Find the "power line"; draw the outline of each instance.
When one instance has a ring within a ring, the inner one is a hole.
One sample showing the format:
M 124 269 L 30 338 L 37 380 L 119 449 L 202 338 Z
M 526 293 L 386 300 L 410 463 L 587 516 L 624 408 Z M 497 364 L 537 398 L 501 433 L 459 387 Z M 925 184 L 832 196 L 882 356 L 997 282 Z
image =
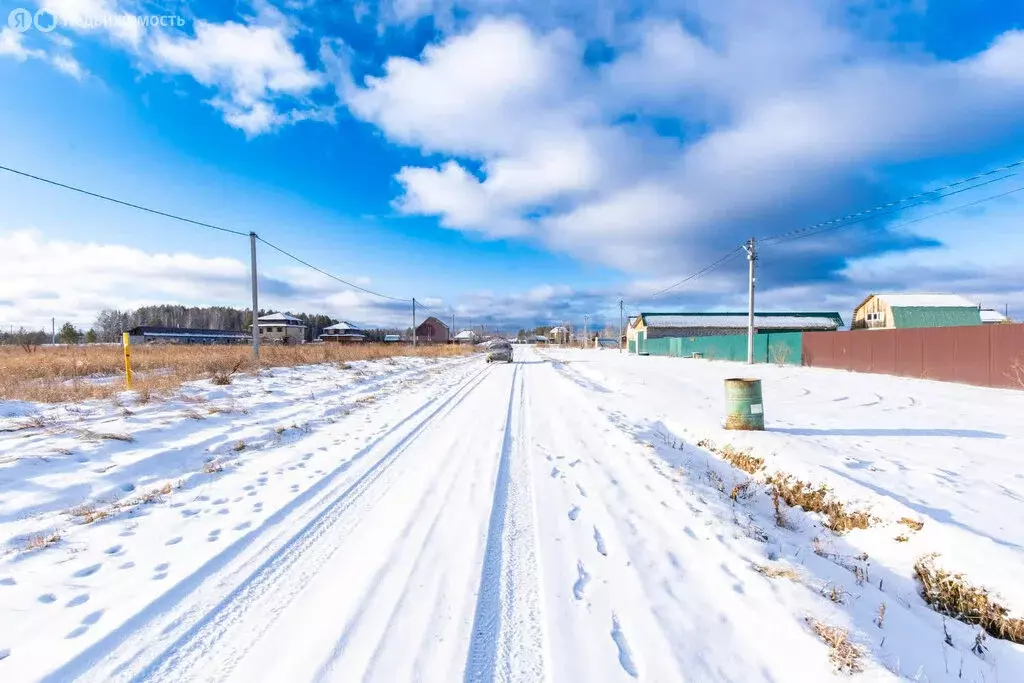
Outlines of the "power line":
M 411 303 L 411 299 L 404 299 L 387 295 L 362 287 L 332 274 L 306 261 L 257 235 L 256 239 L 271 248 L 303 265 L 308 267 L 330 278 L 359 291 L 388 300 Z
M 986 197 L 933 213 L 910 220 L 899 223 L 889 224 L 867 232 L 875 232 L 882 229 L 899 228 L 918 223 L 940 216 L 949 214 L 954 212 L 1003 197 L 1019 192 L 1024 191 L 1024 186 L 1020 186 L 1011 190 Z M 812 233 L 796 236 L 782 242 L 775 242 L 772 246 L 814 235 L 820 233 Z
M 727 261 L 740 255 L 739 246 L 712 263 L 669 286 L 651 295 L 642 301 L 652 300 L 657 297 L 666 292 L 676 288 L 686 283 L 697 279 L 721 266 Z
M 164 217 L 211 229 L 246 237 L 248 233 L 234 230 L 150 208 L 90 191 L 77 187 L 8 167 L 0 165 L 0 170 L 6 171 L 24 177 L 106 201 Z
M 938 188 L 922 192 L 890 202 L 813 225 L 757 240 L 762 243 L 778 241 L 793 235 L 816 231 L 822 228 L 831 229 L 856 224 L 873 217 L 886 215 L 915 206 L 973 189 L 1017 175 L 1019 171 L 1012 170 L 1024 165 L 1024 159 L 1013 163 L 953 182 Z M 1005 175 L 950 192 L 945 191 L 1001 173 L 1006 173 Z M 940 195 L 937 197 L 928 197 L 931 195 Z

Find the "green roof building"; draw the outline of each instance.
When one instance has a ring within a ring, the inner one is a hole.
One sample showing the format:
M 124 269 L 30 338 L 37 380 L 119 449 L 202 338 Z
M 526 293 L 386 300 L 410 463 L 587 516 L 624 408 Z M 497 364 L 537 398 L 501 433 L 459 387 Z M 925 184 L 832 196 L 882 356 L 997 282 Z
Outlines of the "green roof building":
M 980 306 L 959 295 L 947 294 L 873 294 L 864 300 L 854 311 L 851 329 L 895 329 L 974 326 L 983 324 Z

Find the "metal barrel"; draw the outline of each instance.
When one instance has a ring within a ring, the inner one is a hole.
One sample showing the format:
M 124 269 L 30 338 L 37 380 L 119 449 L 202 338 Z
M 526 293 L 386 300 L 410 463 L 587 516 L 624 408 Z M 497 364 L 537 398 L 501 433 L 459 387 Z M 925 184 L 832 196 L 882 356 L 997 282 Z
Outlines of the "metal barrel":
M 738 378 L 725 379 L 726 419 L 724 428 L 732 430 L 764 430 L 764 414 L 762 398 L 761 383 L 760 379 Z

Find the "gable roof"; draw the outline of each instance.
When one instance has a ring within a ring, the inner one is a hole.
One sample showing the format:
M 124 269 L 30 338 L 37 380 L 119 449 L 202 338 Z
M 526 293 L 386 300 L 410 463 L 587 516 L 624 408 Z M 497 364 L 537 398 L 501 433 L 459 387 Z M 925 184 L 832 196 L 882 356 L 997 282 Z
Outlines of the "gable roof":
M 333 331 L 360 330 L 359 327 L 347 321 L 342 320 L 335 324 L 323 328 L 324 331 Z
M 448 325 L 441 320 L 434 316 L 430 316 L 422 321 L 417 327 L 417 329 L 428 322 L 442 326 L 445 330 L 449 329 Z
M 747 328 L 749 315 L 745 312 L 701 312 L 687 313 L 641 312 L 634 323 L 637 327 L 642 323 L 649 327 L 662 328 Z M 835 312 L 781 312 L 779 313 L 755 313 L 754 325 L 759 330 L 783 329 L 820 330 L 835 330 L 843 325 L 841 316 Z
M 959 295 L 936 293 L 892 293 L 890 294 L 878 294 L 874 295 L 892 307 L 962 307 L 979 308 L 977 304 Z
M 454 336 L 454 338 L 459 340 L 466 339 L 474 339 L 478 337 L 476 333 L 471 330 L 463 330 Z

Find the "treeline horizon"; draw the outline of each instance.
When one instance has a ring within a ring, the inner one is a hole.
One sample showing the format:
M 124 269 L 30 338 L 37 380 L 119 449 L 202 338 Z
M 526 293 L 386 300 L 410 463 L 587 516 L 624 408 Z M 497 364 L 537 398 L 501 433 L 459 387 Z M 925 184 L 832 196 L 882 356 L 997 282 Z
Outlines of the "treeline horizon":
M 252 326 L 252 310 L 220 306 L 205 307 L 176 305 L 155 305 L 142 307 L 132 310 L 103 309 L 88 329 L 78 328 L 70 322 L 65 322 L 56 332 L 56 342 L 64 344 L 93 343 L 115 343 L 121 341 L 122 334 L 137 326 L 151 326 L 202 329 L 218 329 L 232 331 L 248 331 Z M 319 337 L 324 328 L 337 323 L 341 320 L 324 314 L 293 313 L 285 310 L 260 308 L 258 316 L 262 316 L 274 313 L 286 313 L 300 319 L 307 326 L 306 340 L 311 341 Z M 0 344 L 11 344 L 36 346 L 51 343 L 54 335 L 44 329 L 30 330 L 23 327 L 16 330 L 0 331 Z M 369 341 L 382 341 L 385 335 L 399 334 L 405 336 L 411 336 L 411 329 L 377 327 L 362 329 Z

